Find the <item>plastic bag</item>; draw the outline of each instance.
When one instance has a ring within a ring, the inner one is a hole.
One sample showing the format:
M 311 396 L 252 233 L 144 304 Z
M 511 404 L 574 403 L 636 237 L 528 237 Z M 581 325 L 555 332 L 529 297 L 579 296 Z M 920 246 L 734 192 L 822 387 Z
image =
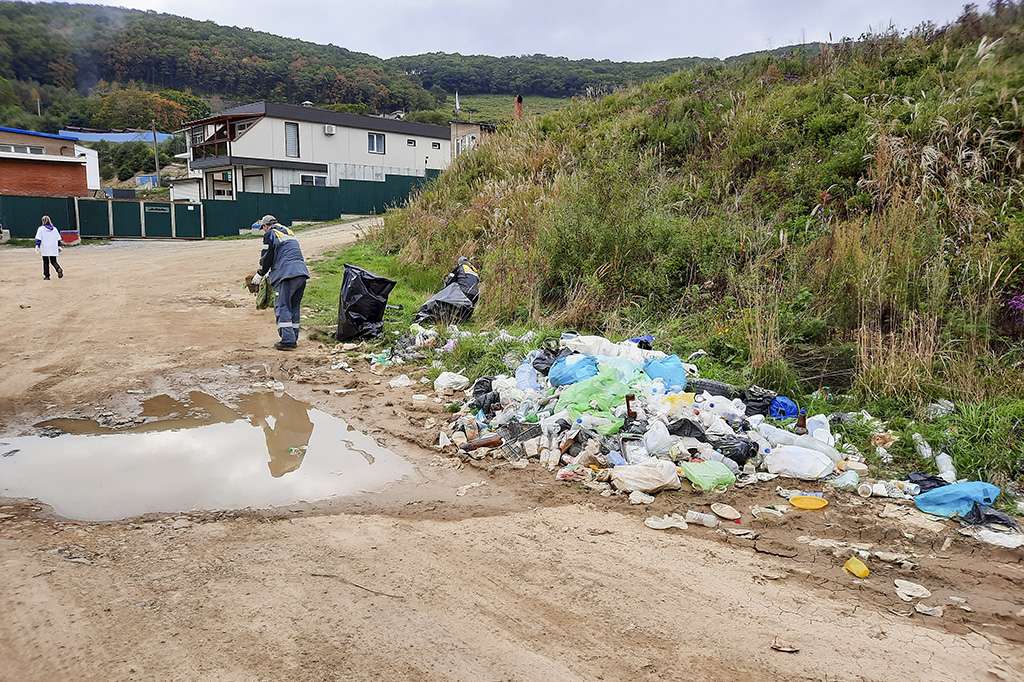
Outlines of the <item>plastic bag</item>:
M 338 317 L 338 324 L 335 337 L 339 341 L 346 341 L 359 338 L 373 338 L 381 335 L 383 328 L 383 318 L 389 296 L 396 282 L 353 265 L 345 264 L 339 300 Z
M 436 392 L 441 393 L 447 393 L 466 389 L 470 385 L 470 381 L 467 377 L 451 372 L 442 372 L 435 380 L 433 385 Z
M 663 358 L 652 358 L 643 365 L 643 371 L 652 379 L 662 378 L 668 392 L 679 392 L 685 390 L 687 383 L 687 377 L 686 372 L 679 357 L 674 354 Z
M 596 375 L 585 379 L 565 388 L 559 397 L 556 409 L 568 411 L 574 419 L 582 414 L 588 414 L 609 419 L 609 425 L 597 429 L 600 433 L 607 435 L 618 432 L 624 421 L 614 416 L 613 410 L 624 401 L 625 396 L 630 390 L 627 385 L 621 382 L 614 370 L 604 370 Z M 555 367 L 552 367 L 552 376 L 555 372 Z
M 667 425 L 659 420 L 653 420 L 644 436 L 643 442 L 649 454 L 657 456 L 669 454 L 676 439 L 668 431 Z
M 635 344 L 626 342 L 616 344 L 603 337 L 597 336 L 584 336 L 564 334 L 560 342 L 563 347 L 568 348 L 582 354 L 606 356 L 627 358 L 638 364 L 642 364 L 647 360 L 653 358 L 662 358 L 666 355 L 660 351 L 644 350 Z
M 966 516 L 971 512 L 976 502 L 987 505 L 992 505 L 1001 492 L 997 486 L 985 482 L 973 481 L 959 483 L 954 483 L 924 492 L 915 497 L 915 505 L 923 512 L 943 517 Z
M 747 415 L 757 415 L 768 416 L 770 411 L 771 402 L 778 396 L 776 392 L 754 385 L 742 392 L 742 397 L 743 401 L 746 405 L 746 411 Z
M 791 445 L 785 445 L 773 449 L 765 456 L 764 463 L 769 473 L 777 474 L 781 476 L 806 480 L 817 480 L 829 475 L 834 471 L 834 462 L 826 455 L 813 449 Z
M 551 367 L 548 374 L 550 383 L 554 386 L 561 386 L 573 384 L 598 374 L 598 364 L 595 358 L 587 355 L 576 354 L 558 359 Z
M 429 298 L 420 308 L 415 316 L 415 322 L 420 323 L 431 321 L 440 321 L 450 324 L 454 322 L 461 322 L 470 318 L 474 309 L 474 303 L 467 296 L 457 283 L 452 283 L 442 289 Z
M 532 351 L 517 368 L 515 373 L 516 383 L 517 387 L 521 390 L 531 392 L 541 392 L 541 387 L 539 381 L 538 372 L 532 364 L 540 354 L 540 351 Z
M 637 490 L 647 493 L 652 493 L 664 490 L 677 490 L 681 488 L 681 483 L 673 463 L 664 459 L 652 458 L 641 463 L 615 467 L 611 471 L 611 483 L 616 489 L 631 492 Z
M 771 418 L 781 420 L 795 418 L 799 415 L 799 409 L 796 403 L 786 396 L 777 396 L 770 402 L 769 415 Z
M 685 478 L 690 481 L 694 488 L 706 492 L 726 488 L 735 483 L 736 477 L 724 463 L 716 461 L 687 462 L 683 461 L 678 466 L 683 470 Z

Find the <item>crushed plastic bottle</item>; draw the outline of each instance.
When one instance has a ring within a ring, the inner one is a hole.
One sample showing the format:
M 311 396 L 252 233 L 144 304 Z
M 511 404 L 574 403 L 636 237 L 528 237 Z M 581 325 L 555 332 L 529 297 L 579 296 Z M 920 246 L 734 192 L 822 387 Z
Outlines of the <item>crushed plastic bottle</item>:
M 915 445 L 915 448 L 922 460 L 927 461 L 931 461 L 934 457 L 932 449 L 930 445 L 920 433 L 913 433 L 912 438 Z
M 957 482 L 957 473 L 952 460 L 951 456 L 944 452 L 940 452 L 935 458 L 935 462 L 939 472 L 939 476 L 951 484 Z
M 717 528 L 720 524 L 720 520 L 712 514 L 709 514 L 688 510 L 685 516 L 686 523 L 693 523 L 703 525 L 710 528 Z

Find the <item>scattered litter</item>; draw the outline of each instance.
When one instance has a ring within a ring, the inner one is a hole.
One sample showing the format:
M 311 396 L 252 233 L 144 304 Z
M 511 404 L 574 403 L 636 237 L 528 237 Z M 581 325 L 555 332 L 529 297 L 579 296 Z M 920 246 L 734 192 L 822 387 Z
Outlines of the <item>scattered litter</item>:
M 698 512 L 693 510 L 688 510 L 685 516 L 685 520 L 689 523 L 699 524 L 711 528 L 715 528 L 720 525 L 720 521 L 715 515 Z
M 828 501 L 820 497 L 800 495 L 789 498 L 789 503 L 796 508 L 806 510 L 818 510 L 823 508 L 828 505 Z
M 853 556 L 847 559 L 843 566 L 846 571 L 858 578 L 867 578 L 870 574 L 870 570 L 866 564 L 857 557 Z
M 779 652 L 786 653 L 797 653 L 801 650 L 797 647 L 786 643 L 781 643 L 776 639 L 770 646 L 771 649 Z
M 635 490 L 630 493 L 628 498 L 631 505 L 646 505 L 653 504 L 655 500 L 654 496 L 644 493 L 639 490 Z
M 470 381 L 467 377 L 451 372 L 442 372 L 433 383 L 435 391 L 439 393 L 449 393 L 464 390 L 469 387 Z
M 915 611 L 924 615 L 935 617 L 942 617 L 944 611 L 942 606 L 929 606 L 919 602 L 915 604 Z
M 971 537 L 982 542 L 1009 549 L 1016 549 L 1024 547 L 1024 533 L 1016 532 L 1002 532 L 989 528 L 981 526 L 967 526 L 959 530 L 960 534 Z
M 388 382 L 389 387 L 393 389 L 405 388 L 414 385 L 415 381 L 405 374 L 402 374 Z
M 486 485 L 486 481 L 478 481 L 461 486 L 456 489 L 456 496 L 461 497 L 466 495 L 470 490 Z
M 750 510 L 752 516 L 756 519 L 760 519 L 763 517 L 767 517 L 779 519 L 783 518 L 784 512 L 773 507 L 757 506 L 752 506 Z
M 726 520 L 736 520 L 741 518 L 741 513 L 733 507 L 727 504 L 721 503 L 712 503 L 711 508 L 712 512 L 719 517 Z
M 915 599 L 928 599 L 931 595 L 931 591 L 919 584 L 901 579 L 894 579 L 894 583 L 897 595 L 905 602 L 909 602 Z
M 681 515 L 673 513 L 664 515 L 660 517 L 656 516 L 649 517 L 645 520 L 644 524 L 649 528 L 657 530 L 665 530 L 671 528 L 676 528 L 685 530 L 688 526 L 686 520 Z

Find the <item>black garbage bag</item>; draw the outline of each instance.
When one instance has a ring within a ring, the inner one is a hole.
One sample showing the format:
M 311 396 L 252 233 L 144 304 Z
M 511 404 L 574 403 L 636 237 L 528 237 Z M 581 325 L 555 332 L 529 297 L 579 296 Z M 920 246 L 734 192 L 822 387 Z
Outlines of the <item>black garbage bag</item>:
M 779 395 L 775 392 L 755 385 L 753 385 L 742 392 L 742 399 L 746 406 L 746 415 L 758 415 L 769 416 L 771 402 Z
M 494 412 L 496 407 L 500 405 L 500 397 L 499 393 L 493 390 L 493 377 L 485 377 L 478 378 L 471 388 L 472 398 L 469 404 L 473 409 L 482 410 L 487 416 Z
M 379 337 L 383 331 L 383 318 L 389 295 L 395 286 L 396 282 L 356 266 L 345 263 L 343 278 L 339 297 L 338 322 L 336 337 L 338 341 Z
M 909 481 L 919 486 L 922 492 L 926 492 L 933 489 L 949 485 L 948 481 L 936 475 L 918 472 L 911 472 L 908 476 Z
M 422 305 L 415 317 L 415 321 L 419 323 L 438 321 L 449 323 L 466 321 L 471 316 L 474 309 L 474 304 L 456 283 L 451 283 L 435 294 Z
M 670 434 L 680 437 L 690 437 L 702 442 L 708 443 L 713 449 L 742 466 L 758 452 L 758 446 L 751 440 L 742 436 L 733 435 L 715 436 L 706 433 L 700 424 L 687 418 L 682 418 L 668 424 L 668 430 Z
M 1015 529 L 1019 528 L 1018 523 L 1011 517 L 1003 512 L 981 503 L 975 502 L 971 511 L 960 520 L 973 525 L 979 525 L 992 523 L 999 524 Z
M 548 348 L 543 348 L 540 353 L 536 356 L 532 363 L 533 368 L 540 374 L 546 376 L 552 366 L 558 359 L 570 355 L 574 352 L 568 348 L 559 350 Z
M 443 283 L 446 285 L 453 283 L 457 284 L 466 296 L 474 305 L 478 302 L 480 279 L 479 275 L 469 262 L 466 257 L 461 257 L 455 267 L 445 278 Z

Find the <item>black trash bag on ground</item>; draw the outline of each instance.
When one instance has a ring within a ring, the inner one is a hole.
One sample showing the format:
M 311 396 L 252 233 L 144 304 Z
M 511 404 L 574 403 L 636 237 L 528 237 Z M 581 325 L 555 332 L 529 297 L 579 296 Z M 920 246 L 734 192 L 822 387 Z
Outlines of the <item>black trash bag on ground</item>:
M 947 481 L 938 476 L 930 474 L 918 472 L 911 472 L 908 477 L 909 482 L 918 485 L 922 493 L 930 490 L 950 484 Z
M 383 319 L 389 295 L 395 286 L 396 282 L 356 266 L 345 264 L 343 278 L 339 297 L 338 324 L 335 338 L 339 341 L 374 338 L 380 336 L 383 331 Z
M 973 525 L 990 524 L 988 523 L 1000 524 L 1011 528 L 1018 529 L 1018 523 L 1010 516 L 987 505 L 975 502 L 971 511 L 960 520 Z
M 473 397 L 469 404 L 473 409 L 482 410 L 485 414 L 489 415 L 494 412 L 496 407 L 500 405 L 500 396 L 497 392 L 493 390 L 493 377 L 481 377 L 472 385 L 471 390 Z
M 753 385 L 742 392 L 742 399 L 746 406 L 746 415 L 758 415 L 769 416 L 771 402 L 779 395 L 775 392 L 755 385 Z
M 543 348 L 538 356 L 533 360 L 532 365 L 535 370 L 540 374 L 546 376 L 550 370 L 551 366 L 560 358 L 573 354 L 573 350 L 567 349 L 556 350 L 549 348 Z
M 703 428 L 697 422 L 685 418 L 681 418 L 667 424 L 667 429 L 670 434 L 679 437 L 691 437 L 703 442 L 707 442 L 708 437 Z
M 466 257 L 460 257 L 457 264 L 449 274 L 444 279 L 443 284 L 446 286 L 453 283 L 457 284 L 474 306 L 478 302 L 480 279 L 479 275 L 471 265 Z
M 758 452 L 758 446 L 752 441 L 746 438 L 739 436 L 726 436 L 718 437 L 708 436 L 707 441 L 716 451 L 734 461 L 741 467 Z
M 417 323 L 436 321 L 451 323 L 465 321 L 471 316 L 474 309 L 474 304 L 456 283 L 451 283 L 435 294 L 422 305 L 414 318 Z
M 721 396 L 731 400 L 737 397 L 741 394 L 741 389 L 735 386 L 722 382 L 699 378 L 692 378 L 687 380 L 686 391 L 698 394 L 705 392 L 715 396 Z

